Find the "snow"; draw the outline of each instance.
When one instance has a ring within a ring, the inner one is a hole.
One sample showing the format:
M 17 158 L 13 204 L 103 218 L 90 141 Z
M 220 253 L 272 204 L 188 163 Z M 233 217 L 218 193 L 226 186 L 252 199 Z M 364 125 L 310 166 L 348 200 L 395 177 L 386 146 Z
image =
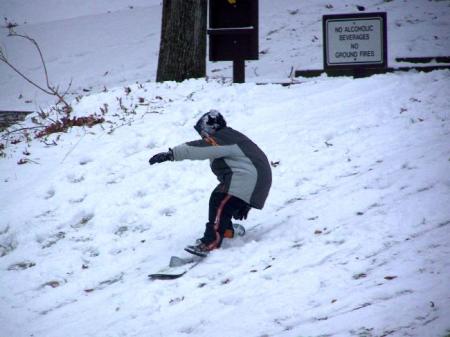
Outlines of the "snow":
M 450 71 L 392 73 L 360 79 L 337 77 L 297 78 L 298 85 L 285 86 L 255 83 L 287 80 L 291 68 L 321 68 L 321 14 L 356 11 L 354 2 L 344 1 L 325 7 L 330 2 L 260 1 L 260 49 L 266 51 L 261 60 L 247 63 L 247 84 L 230 84 L 230 63 L 208 63 L 208 79 L 155 83 L 161 7 L 159 1 L 96 1 L 91 8 L 74 1 L 7 1 L 0 3 L 1 14 L 20 24 L 17 30 L 34 36 L 43 48 L 53 82 L 63 85 L 73 77 L 73 116 L 102 115 L 106 121 L 93 127 L 76 127 L 43 139 L 23 140 L 18 132 L 12 136 L 20 143 L 5 142 L 6 133 L 1 134 L 5 149 L 0 162 L 0 335 L 21 337 L 102 336 L 252 336 L 257 337 L 380 336 L 448 336 L 450 329 L 450 228 Z M 273 164 L 273 186 L 264 210 L 251 210 L 244 237 L 225 241 L 224 246 L 180 279 L 169 281 L 149 281 L 147 275 L 167 265 L 171 255 L 186 256 L 182 248 L 203 234 L 209 196 L 216 183 L 206 161 L 171 162 L 148 166 L 149 156 L 197 137 L 192 126 L 201 114 L 212 108 L 220 110 L 232 127 L 245 133 L 263 149 Z M 450 7 L 446 1 L 358 1 L 369 11 L 388 11 L 390 65 L 397 56 L 449 55 Z M 5 66 L 0 64 L 0 109 L 34 109 L 54 102 L 28 86 Z M 29 75 L 41 79 L 39 64 L 22 42 L 11 40 L 2 29 L 0 40 L 11 59 L 24 66 Z M 33 126 L 32 114 L 26 121 L 10 129 Z

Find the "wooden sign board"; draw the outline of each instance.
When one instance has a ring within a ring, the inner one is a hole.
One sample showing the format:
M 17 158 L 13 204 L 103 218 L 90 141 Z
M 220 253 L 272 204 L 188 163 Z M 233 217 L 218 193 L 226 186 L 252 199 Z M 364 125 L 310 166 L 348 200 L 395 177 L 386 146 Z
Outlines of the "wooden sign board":
M 208 31 L 209 37 L 209 61 L 257 60 L 259 58 L 258 29 L 258 0 L 209 0 L 209 27 Z

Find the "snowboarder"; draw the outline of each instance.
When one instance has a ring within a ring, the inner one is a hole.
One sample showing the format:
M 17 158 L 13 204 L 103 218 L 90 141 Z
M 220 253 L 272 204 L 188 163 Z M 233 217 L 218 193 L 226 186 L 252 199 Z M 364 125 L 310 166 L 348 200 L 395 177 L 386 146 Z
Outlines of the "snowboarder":
M 197 241 L 196 245 L 188 246 L 185 250 L 196 255 L 205 256 L 212 250 L 219 248 L 224 237 L 233 238 L 234 232 L 231 218 L 241 220 L 246 219 L 251 208 L 262 209 L 264 205 L 271 186 L 271 169 L 267 157 L 260 148 L 245 135 L 227 126 L 226 122 L 221 113 L 216 110 L 210 110 L 199 119 L 194 127 L 202 139 L 185 143 L 151 157 L 149 161 L 151 165 L 167 161 L 196 160 L 202 160 L 209 159 L 212 171 L 217 177 L 220 183 L 212 192 L 209 203 L 209 217 L 203 237 Z

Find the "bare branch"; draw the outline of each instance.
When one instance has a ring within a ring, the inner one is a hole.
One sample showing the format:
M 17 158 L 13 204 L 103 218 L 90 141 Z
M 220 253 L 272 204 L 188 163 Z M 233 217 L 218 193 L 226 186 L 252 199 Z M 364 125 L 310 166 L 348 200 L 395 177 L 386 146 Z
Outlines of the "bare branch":
M 46 82 L 47 88 L 51 88 L 49 81 L 48 73 L 45 61 L 44 60 L 42 52 L 37 42 L 32 38 L 26 35 L 19 34 L 13 30 L 11 28 L 10 31 L 9 36 L 14 36 L 23 38 L 29 41 L 34 45 L 37 50 L 40 57 L 41 62 L 43 66 Z
M 9 131 L 5 131 L 3 135 L 2 134 L 2 139 L 6 139 L 12 134 L 26 130 L 41 129 L 45 127 L 46 126 L 37 126 L 33 127 L 27 127 L 13 130 Z
M 27 40 L 32 43 L 38 52 L 43 68 L 47 89 L 44 88 L 33 81 L 25 75 L 11 63 L 9 61 L 5 55 L 2 49 L 0 47 L 0 60 L 6 64 L 19 75 L 29 83 L 42 91 L 47 94 L 55 96 L 58 98 L 58 102 L 56 104 L 62 103 L 64 106 L 63 110 L 66 114 L 70 114 L 72 108 L 65 99 L 65 96 L 68 92 L 72 84 L 72 79 L 66 91 L 62 95 L 59 91 L 59 87 L 57 86 L 55 87 L 50 84 L 47 67 L 40 47 L 36 40 L 26 35 L 17 33 L 13 30 L 14 26 L 8 26 L 9 30 L 9 36 L 16 37 L 20 37 Z
M 63 97 L 67 95 L 72 85 L 73 81 L 73 79 L 71 79 L 67 88 L 63 94 L 62 95 Z
M 0 61 L 4 62 L 6 64 L 19 75 L 28 82 L 42 91 L 50 95 L 53 95 L 53 93 L 40 86 L 30 79 L 19 70 L 12 64 L 11 64 L 5 56 L 3 52 L 0 48 Z

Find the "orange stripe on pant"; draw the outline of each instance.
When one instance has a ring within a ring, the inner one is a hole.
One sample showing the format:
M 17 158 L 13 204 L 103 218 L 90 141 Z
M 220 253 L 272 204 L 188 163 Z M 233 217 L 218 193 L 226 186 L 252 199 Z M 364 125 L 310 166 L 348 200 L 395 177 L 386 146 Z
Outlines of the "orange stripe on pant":
M 224 208 L 226 204 L 230 199 L 232 195 L 226 195 L 224 199 L 221 202 L 217 210 L 216 216 L 215 218 L 214 227 L 216 238 L 212 243 L 207 246 L 208 250 L 212 250 L 218 247 L 221 241 L 221 237 L 219 231 L 220 225 L 220 221 L 222 214 Z

